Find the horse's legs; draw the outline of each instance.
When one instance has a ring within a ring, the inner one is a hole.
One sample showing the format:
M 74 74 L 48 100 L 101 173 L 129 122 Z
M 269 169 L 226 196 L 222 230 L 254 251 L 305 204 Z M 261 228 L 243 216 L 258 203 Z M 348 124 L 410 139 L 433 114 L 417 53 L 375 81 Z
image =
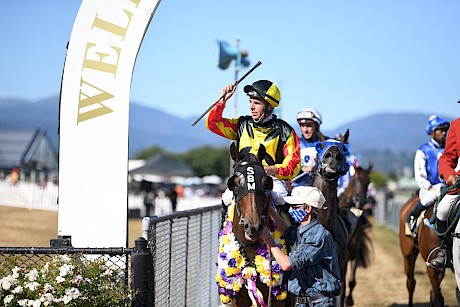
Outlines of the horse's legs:
M 442 280 L 444 276 L 444 271 L 440 271 L 430 267 L 427 267 L 427 273 L 430 280 L 431 285 L 432 289 L 430 291 L 430 301 L 433 307 L 434 306 L 444 306 L 444 299 L 442 295 L 440 285 Z
M 348 262 L 348 258 L 347 257 L 343 257 L 344 255 L 342 255 L 342 259 L 341 260 L 339 255 L 339 265 L 341 268 L 341 272 L 343 277 L 340 282 L 341 284 L 341 291 L 337 301 L 337 306 L 345 306 L 346 283 L 346 278 Z M 347 256 L 347 251 L 345 251 L 345 256 L 346 254 Z
M 355 276 L 357 267 L 357 260 L 355 259 L 351 259 L 350 261 L 351 267 L 350 265 L 351 270 L 348 281 L 349 291 L 349 293 L 346 299 L 346 305 L 349 306 L 353 306 L 354 304 L 352 293 L 356 284 Z
M 414 279 L 414 274 L 415 262 L 419 252 L 417 249 L 413 248 L 410 252 L 403 255 L 404 261 L 404 268 L 406 275 L 407 279 L 406 282 L 406 286 L 409 293 L 409 299 L 408 306 L 411 307 L 413 306 L 413 297 L 416 284 L 415 277 Z

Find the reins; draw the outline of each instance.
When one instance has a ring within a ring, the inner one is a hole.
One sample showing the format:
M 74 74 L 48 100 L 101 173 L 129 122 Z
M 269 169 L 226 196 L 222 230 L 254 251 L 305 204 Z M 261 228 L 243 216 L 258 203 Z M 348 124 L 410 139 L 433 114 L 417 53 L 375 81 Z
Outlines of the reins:
M 450 186 L 446 186 L 441 189 L 441 194 L 439 198 L 437 200 L 434 207 L 433 213 L 430 219 L 430 224 L 434 224 L 439 203 L 446 194 L 450 191 L 460 187 L 460 180 L 457 180 L 454 184 Z M 443 237 L 452 232 L 456 226 L 457 223 L 460 218 L 460 210 L 457 210 L 457 211 L 453 219 L 452 218 L 452 223 L 448 226 L 445 232 L 440 232 L 435 228 L 437 227 L 432 227 L 436 235 Z M 454 234 L 455 237 L 458 234 Z

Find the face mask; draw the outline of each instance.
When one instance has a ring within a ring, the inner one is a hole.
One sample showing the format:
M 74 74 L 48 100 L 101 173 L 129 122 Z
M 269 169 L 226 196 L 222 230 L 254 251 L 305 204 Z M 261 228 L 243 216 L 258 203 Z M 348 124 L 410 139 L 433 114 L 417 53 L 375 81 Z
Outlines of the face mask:
M 304 218 L 307 214 L 307 212 L 303 209 L 296 210 L 291 207 L 290 207 L 288 211 L 289 213 L 297 223 L 301 223 Z

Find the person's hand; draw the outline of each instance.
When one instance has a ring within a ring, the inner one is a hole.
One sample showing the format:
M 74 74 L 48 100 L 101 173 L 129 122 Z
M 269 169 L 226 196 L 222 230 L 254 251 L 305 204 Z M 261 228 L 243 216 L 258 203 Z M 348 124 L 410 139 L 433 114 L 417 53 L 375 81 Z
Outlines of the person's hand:
M 311 173 L 313 170 L 315 166 L 313 165 L 309 165 L 311 166 L 302 166 L 301 169 L 304 173 Z
M 264 166 L 264 169 L 267 175 L 272 176 L 276 176 L 274 175 L 278 174 L 278 170 L 276 166 Z
M 457 175 L 455 174 L 453 174 L 449 176 L 446 180 L 446 184 L 449 186 L 450 186 L 454 185 L 457 179 Z
M 231 84 L 228 85 L 222 88 L 221 93 L 221 97 L 223 97 L 223 103 L 226 103 L 227 100 L 230 99 L 235 92 L 237 87 L 235 85 Z
M 270 245 L 270 244 L 274 242 L 271 234 L 267 226 L 264 226 L 260 236 L 260 239 L 265 242 L 265 243 Z

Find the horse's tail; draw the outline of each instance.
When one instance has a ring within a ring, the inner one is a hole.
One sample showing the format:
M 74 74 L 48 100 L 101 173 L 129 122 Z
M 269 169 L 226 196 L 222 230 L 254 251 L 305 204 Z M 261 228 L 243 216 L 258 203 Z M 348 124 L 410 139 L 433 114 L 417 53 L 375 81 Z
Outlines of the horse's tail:
M 374 260 L 374 253 L 372 241 L 370 235 L 364 230 L 368 227 L 362 227 L 364 226 L 361 221 L 356 230 L 355 237 L 358 241 L 358 246 L 357 253 L 355 258 L 357 261 L 357 265 L 361 267 L 366 268 L 372 264 Z

